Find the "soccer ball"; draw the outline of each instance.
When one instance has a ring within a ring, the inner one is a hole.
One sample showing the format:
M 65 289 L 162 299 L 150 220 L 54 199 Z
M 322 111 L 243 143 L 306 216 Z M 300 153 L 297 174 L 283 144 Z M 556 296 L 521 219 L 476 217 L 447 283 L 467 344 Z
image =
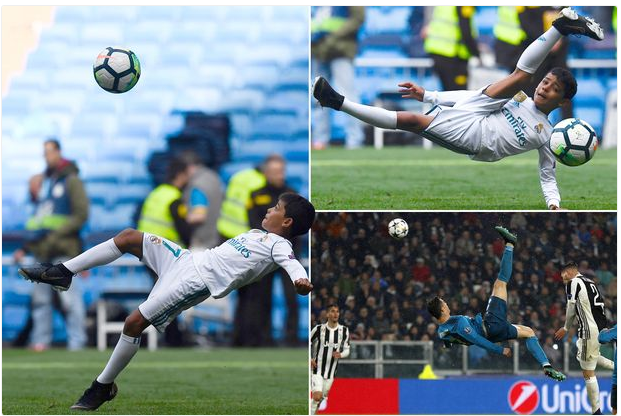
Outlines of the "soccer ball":
M 549 142 L 549 146 L 556 159 L 563 164 L 570 166 L 578 166 L 587 162 L 593 157 L 598 146 L 598 139 L 594 130 L 588 123 L 582 120 L 574 118 L 568 118 L 555 125 Z
M 399 239 L 404 238 L 408 233 L 409 229 L 408 225 L 406 221 L 400 218 L 396 218 L 391 220 L 388 226 L 388 230 L 390 235 L 394 238 Z
M 140 63 L 135 53 L 127 49 L 115 47 L 108 47 L 99 53 L 93 65 L 93 71 L 95 79 L 100 87 L 109 92 L 114 93 L 123 93 L 128 91 L 134 87 L 140 78 L 141 70 Z

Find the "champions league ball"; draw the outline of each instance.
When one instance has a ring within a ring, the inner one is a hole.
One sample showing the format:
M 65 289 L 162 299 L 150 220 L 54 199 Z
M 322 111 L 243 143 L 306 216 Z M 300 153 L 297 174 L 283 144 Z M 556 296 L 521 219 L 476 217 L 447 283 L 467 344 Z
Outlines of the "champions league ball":
M 108 47 L 99 53 L 93 65 L 93 71 L 95 79 L 100 87 L 109 92 L 114 93 L 123 93 L 128 91 L 134 87 L 140 78 L 141 70 L 140 63 L 135 53 L 127 49 L 112 47 Z
M 398 239 L 404 238 L 408 233 L 409 229 L 408 225 L 406 221 L 400 218 L 396 218 L 391 220 L 388 226 L 388 230 L 391 237 Z
M 578 166 L 587 162 L 593 157 L 598 146 L 598 139 L 594 130 L 588 123 L 582 120 L 574 118 L 568 118 L 555 125 L 549 142 L 549 147 L 559 162 L 568 166 Z

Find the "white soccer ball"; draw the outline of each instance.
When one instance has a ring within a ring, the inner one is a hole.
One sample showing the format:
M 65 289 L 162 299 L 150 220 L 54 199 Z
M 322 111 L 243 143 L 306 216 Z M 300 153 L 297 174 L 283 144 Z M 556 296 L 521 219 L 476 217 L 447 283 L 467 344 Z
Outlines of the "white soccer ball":
M 93 70 L 95 79 L 101 88 L 112 93 L 123 93 L 128 91 L 134 87 L 140 78 L 141 70 L 140 63 L 135 53 L 128 49 L 117 47 L 108 47 L 99 53 L 93 65 Z
M 394 218 L 396 219 L 391 220 L 388 226 L 388 230 L 390 235 L 394 238 L 399 239 L 403 238 L 408 235 L 409 228 L 407 223 L 404 219 L 398 218 Z
M 568 118 L 556 124 L 553 129 L 549 144 L 550 149 L 560 163 L 570 166 L 579 166 L 589 161 L 594 155 L 599 143 L 597 136 L 593 128 L 586 121 L 575 118 Z

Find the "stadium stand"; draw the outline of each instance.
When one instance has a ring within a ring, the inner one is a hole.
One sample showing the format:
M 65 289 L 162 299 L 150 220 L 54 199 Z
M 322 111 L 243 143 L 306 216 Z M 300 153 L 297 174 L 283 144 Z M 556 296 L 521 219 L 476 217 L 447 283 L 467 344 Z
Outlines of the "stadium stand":
M 565 316 L 565 294 L 558 266 L 572 260 L 578 263 L 583 274 L 594 279 L 603 294 L 609 322 L 616 322 L 617 300 L 617 247 L 616 214 L 569 213 L 563 216 L 529 213 L 340 213 L 325 212 L 319 215 L 313 230 L 311 253 L 312 280 L 315 286 L 311 306 L 311 327 L 326 320 L 324 307 L 335 302 L 341 309 L 341 323 L 350 327 L 352 341 L 386 341 L 396 345 L 401 341 L 433 341 L 433 361 L 437 368 L 448 370 L 461 369 L 461 351 L 457 348 L 445 349 L 437 339 L 436 326 L 426 309 L 426 301 L 437 294 L 446 300 L 454 314 L 474 315 L 484 311 L 495 279 L 504 245 L 492 226 L 501 223 L 518 233 L 519 238 L 514 257 L 513 275 L 508 286 L 508 321 L 531 326 L 537 333 L 542 345 L 553 346 L 553 333 L 564 324 Z M 469 347 L 469 372 L 481 368 L 496 372 L 504 364 L 479 347 Z M 401 241 L 388 236 L 387 223 L 398 215 L 409 223 L 409 235 Z M 555 360 L 561 357 L 565 347 L 562 343 L 557 349 L 545 349 Z M 570 369 L 577 370 L 575 360 L 570 355 Z M 528 370 L 536 369 L 536 365 L 526 366 Z M 575 343 L 570 340 L 571 349 Z
M 146 166 L 153 154 L 164 152 L 167 156 L 188 146 L 197 145 L 211 167 L 219 170 L 224 181 L 245 163 L 261 160 L 268 154 L 279 150 L 290 162 L 292 182 L 302 192 L 308 193 L 308 138 L 308 20 L 306 7 L 240 7 L 233 12 L 227 7 L 104 7 L 56 7 L 53 23 L 42 30 L 38 44 L 28 56 L 24 71 L 14 76 L 2 101 L 2 162 L 4 258 L 3 265 L 3 306 L 11 312 L 3 315 L 3 339 L 11 340 L 29 303 L 23 300 L 29 290 L 17 280 L 15 267 L 9 267 L 11 250 L 19 246 L 19 234 L 32 210 L 27 200 L 26 185 L 29 177 L 42 170 L 42 142 L 49 137 L 58 137 L 66 155 L 76 161 L 81 170 L 92 205 L 88 226 L 84 230 L 87 247 L 133 224 L 133 214 L 155 183 Z M 114 95 L 101 90 L 94 81 L 91 67 L 97 53 L 112 44 L 131 48 L 141 60 L 142 76 L 136 87 L 126 94 Z M 184 141 L 178 138 L 197 134 L 195 122 L 197 118 L 209 119 L 215 113 L 231 124 L 222 140 Z M 103 285 L 107 278 L 104 269 L 91 273 L 89 289 Z M 308 323 L 301 316 L 300 337 L 306 337 Z M 86 291 L 89 304 L 97 300 L 98 293 Z M 128 275 L 127 280 L 142 279 L 140 272 Z M 287 103 L 270 103 L 269 97 L 278 97 Z M 207 331 L 206 323 L 197 323 L 203 333 Z M 55 340 L 59 339 L 61 332 L 56 325 Z M 237 122 L 238 114 L 244 117 L 242 124 Z M 276 336 L 283 330 L 275 324 Z M 281 307 L 275 313 L 284 314 Z

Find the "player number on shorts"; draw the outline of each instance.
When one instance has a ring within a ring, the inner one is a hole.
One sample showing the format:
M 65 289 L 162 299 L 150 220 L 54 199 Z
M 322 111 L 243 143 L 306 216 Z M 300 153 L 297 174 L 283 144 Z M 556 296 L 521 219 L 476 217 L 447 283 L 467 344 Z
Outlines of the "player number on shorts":
M 162 242 L 165 247 L 169 250 L 171 251 L 174 256 L 175 257 L 179 257 L 179 256 L 181 252 L 181 248 L 177 248 L 176 250 L 172 247 L 169 245 L 167 241 L 163 240 Z

